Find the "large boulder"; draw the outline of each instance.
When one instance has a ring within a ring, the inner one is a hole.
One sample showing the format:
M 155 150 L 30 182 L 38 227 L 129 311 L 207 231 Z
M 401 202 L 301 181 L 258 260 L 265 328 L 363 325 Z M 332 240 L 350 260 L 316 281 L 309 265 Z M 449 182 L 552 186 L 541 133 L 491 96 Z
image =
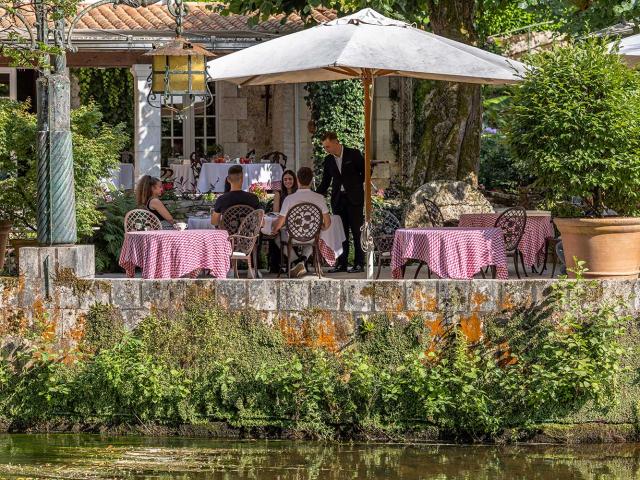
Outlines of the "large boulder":
M 486 213 L 493 212 L 492 206 L 479 190 L 462 181 L 444 181 L 440 180 L 427 183 L 418 188 L 411 198 L 407 207 L 405 215 L 405 226 L 410 228 L 430 226 L 430 222 L 423 204 L 423 199 L 428 199 L 436 203 L 441 210 L 446 224 L 455 224 L 459 219 L 461 214 L 468 213 Z

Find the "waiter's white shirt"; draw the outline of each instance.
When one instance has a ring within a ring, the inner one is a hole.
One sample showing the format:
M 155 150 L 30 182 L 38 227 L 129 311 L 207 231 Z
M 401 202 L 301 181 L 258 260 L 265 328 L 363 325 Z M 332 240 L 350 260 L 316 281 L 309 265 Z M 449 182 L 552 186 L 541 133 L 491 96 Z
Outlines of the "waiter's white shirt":
M 342 158 L 344 150 L 344 146 L 342 145 L 341 145 L 341 149 L 340 156 L 334 156 L 339 172 L 342 173 Z M 341 191 L 344 192 L 345 190 L 343 185 L 341 185 Z

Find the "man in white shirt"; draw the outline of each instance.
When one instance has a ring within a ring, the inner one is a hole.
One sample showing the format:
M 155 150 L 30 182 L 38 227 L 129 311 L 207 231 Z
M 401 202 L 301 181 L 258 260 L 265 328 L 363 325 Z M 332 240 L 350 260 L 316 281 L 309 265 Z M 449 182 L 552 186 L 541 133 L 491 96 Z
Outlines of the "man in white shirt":
M 322 230 L 326 230 L 331 225 L 331 219 L 324 196 L 310 190 L 310 187 L 313 180 L 313 172 L 311 168 L 307 167 L 302 167 L 297 171 L 298 190 L 294 193 L 286 197 L 281 206 L 278 219 L 273 222 L 272 227 L 272 233 L 275 234 L 283 227 L 289 210 L 296 205 L 304 203 L 310 203 L 319 207 L 323 217 Z M 288 261 L 293 261 L 298 260 L 298 262 L 291 271 L 292 275 L 296 277 L 302 276 L 306 271 L 305 263 L 312 252 L 312 247 L 306 244 L 303 248 L 302 256 L 299 258 L 294 254 L 296 258 L 288 259 Z M 279 238 L 276 238 L 276 242 L 280 248 L 284 248 L 279 243 Z

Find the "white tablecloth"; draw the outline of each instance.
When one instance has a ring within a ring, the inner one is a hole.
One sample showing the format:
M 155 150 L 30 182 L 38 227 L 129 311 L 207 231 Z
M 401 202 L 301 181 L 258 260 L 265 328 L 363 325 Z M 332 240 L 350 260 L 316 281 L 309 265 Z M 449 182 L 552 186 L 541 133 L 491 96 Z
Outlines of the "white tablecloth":
M 247 164 L 242 165 L 244 173 L 242 190 L 248 190 L 251 185 L 255 183 L 260 183 L 266 185 L 270 185 L 276 182 L 280 182 L 283 172 L 282 167 L 278 164 Z M 226 178 L 229 168 L 234 164 L 224 163 L 204 163 L 202 167 L 197 187 L 200 192 L 205 193 L 210 191 L 217 192 L 223 192 Z
M 195 216 L 189 216 L 187 222 L 188 230 L 209 229 L 215 229 L 216 227 L 211 224 L 211 220 L 210 216 L 199 217 Z
M 342 244 L 346 238 L 340 216 L 336 215 L 331 215 L 331 226 L 326 230 L 322 230 L 320 234 L 320 240 L 322 241 L 334 252 L 335 258 L 339 257 L 343 252 L 343 248 Z M 261 230 L 263 234 L 270 235 L 273 221 L 278 217 L 269 215 L 264 217 L 264 222 Z M 287 240 L 286 231 L 283 239 Z
M 177 164 L 171 164 L 169 168 L 173 171 L 174 184 L 174 188 L 179 192 L 185 191 L 188 192 L 192 192 L 196 190 L 196 184 L 191 165 Z
M 111 178 L 110 182 L 116 189 L 123 190 L 132 190 L 134 187 L 134 164 L 120 163 L 119 166 L 111 171 Z

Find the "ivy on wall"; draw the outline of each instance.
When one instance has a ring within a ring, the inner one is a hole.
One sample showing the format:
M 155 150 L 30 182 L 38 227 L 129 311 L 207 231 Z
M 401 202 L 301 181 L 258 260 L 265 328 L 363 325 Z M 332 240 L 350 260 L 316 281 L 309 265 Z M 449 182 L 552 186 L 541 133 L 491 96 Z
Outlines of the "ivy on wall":
M 305 87 L 308 93 L 305 99 L 312 113 L 312 118 L 315 124 L 315 132 L 313 136 L 314 152 L 314 168 L 317 174 L 321 174 L 323 161 L 326 154 L 322 148 L 321 137 L 326 131 L 335 131 L 342 144 L 363 150 L 364 134 L 364 97 L 362 85 L 359 80 L 342 80 L 338 81 L 309 83 Z
M 124 123 L 126 131 L 133 132 L 134 108 L 133 104 L 134 98 L 133 77 L 128 68 L 80 68 L 73 71 L 78 80 L 80 89 L 79 93 L 81 104 L 85 105 L 92 101 L 97 104 L 103 116 L 104 122 L 113 125 Z M 130 141 L 126 148 L 131 148 Z

